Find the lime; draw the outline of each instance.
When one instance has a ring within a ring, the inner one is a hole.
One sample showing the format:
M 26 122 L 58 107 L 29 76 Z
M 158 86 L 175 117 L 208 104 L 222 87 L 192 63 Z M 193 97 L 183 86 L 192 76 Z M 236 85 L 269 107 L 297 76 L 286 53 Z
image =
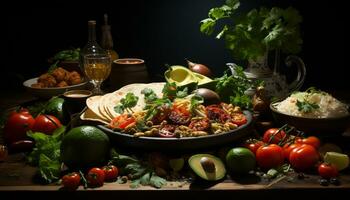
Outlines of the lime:
M 169 160 L 169 164 L 171 168 L 172 170 L 173 168 L 173 171 L 177 172 L 181 170 L 183 168 L 184 164 L 184 158 L 180 157 L 182 158 L 177 158 L 171 159 Z
M 340 171 L 348 167 L 349 165 L 349 157 L 348 155 L 336 152 L 327 152 L 324 157 L 324 162 L 332 164 L 334 164 L 338 170 L 339 171 Z
M 47 104 L 45 108 L 45 114 L 53 115 L 53 116 L 57 117 L 60 121 L 60 122 L 64 123 L 66 119 L 67 115 L 67 113 L 65 109 L 64 108 L 63 103 L 64 105 L 64 100 L 63 98 L 55 97 L 51 99 L 50 99 Z
M 226 163 L 228 168 L 231 173 L 238 174 L 243 174 L 247 173 L 255 168 L 256 162 L 255 156 L 249 149 L 241 147 L 236 147 L 238 148 L 233 148 L 227 153 L 226 158 Z
M 342 152 L 341 148 L 337 145 L 332 143 L 326 143 L 322 145 L 321 145 L 319 149 L 318 150 L 319 152 L 322 157 L 323 158 L 327 152 L 335 152 L 342 153 Z
M 109 153 L 109 149 L 110 145 L 108 136 L 98 128 L 91 126 L 81 126 L 72 129 L 65 135 L 62 141 L 61 148 L 61 157 L 63 162 L 69 167 L 88 167 L 97 166 L 105 161 Z

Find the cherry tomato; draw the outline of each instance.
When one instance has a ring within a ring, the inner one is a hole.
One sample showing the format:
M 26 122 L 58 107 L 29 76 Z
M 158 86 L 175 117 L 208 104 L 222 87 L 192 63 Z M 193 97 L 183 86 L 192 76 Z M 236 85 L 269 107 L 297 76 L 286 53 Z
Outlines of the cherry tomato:
M 113 165 L 107 165 L 109 166 L 104 166 L 102 169 L 104 170 L 105 176 L 105 181 L 113 181 L 117 179 L 119 171 L 117 167 Z
M 307 144 L 313 146 L 317 149 L 319 148 L 321 143 L 319 139 L 317 137 L 313 136 L 310 136 L 306 138 L 299 138 L 295 140 L 295 143 L 303 144 Z
M 41 114 L 42 115 L 38 115 L 35 119 L 35 122 L 33 127 L 32 130 L 36 132 L 41 132 L 47 134 L 52 134 L 53 132 L 53 131 L 62 126 L 61 122 L 56 117 L 51 115 Z
M 231 119 L 233 123 L 239 126 L 240 126 L 247 123 L 247 119 L 245 115 L 242 113 L 235 113 L 231 115 Z
M 249 149 L 255 154 L 256 154 L 257 149 L 264 145 L 264 142 L 254 139 L 250 139 L 246 141 L 245 142 L 243 145 L 245 147 Z
M 266 130 L 263 136 L 263 142 L 271 144 L 278 144 L 287 140 L 288 139 L 286 133 L 282 130 L 278 131 L 280 130 L 277 128 L 271 128 L 267 130 Z
M 62 177 L 62 183 L 64 188 L 70 189 L 74 190 L 72 189 L 77 189 L 79 187 L 81 179 L 81 176 L 76 172 L 71 173 L 67 174 Z
M 203 118 L 201 119 L 195 119 L 191 120 L 189 127 L 190 128 L 193 130 L 198 131 L 204 131 L 208 129 L 209 129 L 210 123 L 210 122 L 208 118 Z
M 284 153 L 284 157 L 287 161 L 289 158 L 290 152 L 294 149 L 299 147 L 303 145 L 302 144 L 288 143 L 286 143 L 283 147 Z
M 105 177 L 105 173 L 103 169 L 95 167 L 95 168 L 90 169 L 88 173 L 86 178 L 89 186 L 92 187 L 99 187 L 103 185 L 104 183 Z
M 124 129 L 128 126 L 130 126 L 134 124 L 136 124 L 136 122 L 135 118 L 128 114 L 124 114 L 120 115 L 116 117 L 111 121 L 110 126 L 112 128 Z
M 338 175 L 338 171 L 335 165 L 326 163 L 322 163 L 318 168 L 318 172 L 320 176 L 327 179 L 337 177 Z
M 316 149 L 313 146 L 305 144 L 301 146 L 293 149 L 290 153 L 289 157 L 289 161 L 292 167 L 297 170 L 303 171 L 311 168 L 315 166 L 319 160 L 319 154 Z
M 283 148 L 275 144 L 271 144 L 267 146 L 261 146 L 256 152 L 256 160 L 259 166 L 262 168 L 266 169 L 275 168 L 283 164 L 284 163 L 284 159 Z
M 170 113 L 169 118 L 170 120 L 176 124 L 186 125 L 187 124 L 190 122 L 191 115 L 189 110 L 183 106 L 173 106 L 173 107 Z
M 176 125 L 172 125 L 166 124 L 167 125 L 163 125 L 162 128 L 161 126 L 158 133 L 160 137 L 175 137 L 175 133 Z
M 11 144 L 17 141 L 24 140 L 27 138 L 26 132 L 32 129 L 34 125 L 35 121 L 33 117 L 28 113 L 30 112 L 16 112 L 18 113 L 14 113 L 10 114 L 9 118 L 8 118 L 4 127 L 4 138 L 6 142 L 6 143 Z
M 209 105 L 211 106 L 207 106 L 206 109 L 207 115 L 210 120 L 213 120 L 219 122 L 224 123 L 230 120 L 231 120 L 231 118 L 229 114 L 222 109 L 217 106 L 219 105 Z

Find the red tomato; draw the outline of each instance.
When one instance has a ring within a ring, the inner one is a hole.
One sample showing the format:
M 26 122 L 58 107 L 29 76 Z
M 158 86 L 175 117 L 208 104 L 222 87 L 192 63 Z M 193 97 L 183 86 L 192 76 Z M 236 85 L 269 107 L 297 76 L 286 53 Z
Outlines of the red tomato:
M 255 154 L 256 154 L 257 149 L 261 147 L 261 146 L 265 144 L 261 141 L 253 139 L 250 139 L 246 141 L 245 142 L 243 145 L 245 147 L 249 149 Z
M 136 124 L 136 122 L 135 118 L 128 114 L 124 114 L 120 115 L 115 118 L 111 121 L 110 126 L 111 128 L 115 128 L 124 129 L 128 126 L 134 124 Z
M 263 136 L 263 142 L 270 144 L 278 144 L 287 140 L 288 138 L 288 137 L 285 132 L 286 131 L 280 130 L 280 132 L 278 128 L 271 128 L 267 130 L 266 130 Z
M 327 179 L 337 177 L 338 175 L 338 171 L 335 165 L 326 163 L 322 163 L 318 168 L 318 172 L 320 176 Z
M 58 119 L 54 116 L 50 115 L 42 114 L 40 115 L 38 115 L 35 119 L 35 123 L 32 129 L 33 131 L 37 132 L 41 132 L 47 134 L 52 134 L 53 132 L 53 131 L 62 126 L 62 125 Z
M 11 144 L 17 141 L 24 140 L 27 138 L 26 131 L 31 130 L 34 125 L 35 121 L 33 117 L 28 113 L 30 112 L 18 112 L 16 113 L 12 113 L 7 120 L 7 121 L 4 127 L 4 137 L 5 141 L 9 144 Z
M 119 171 L 117 167 L 113 165 L 107 165 L 109 166 L 104 166 L 102 169 L 104 170 L 105 176 L 105 181 L 113 181 L 117 179 Z
M 161 126 L 158 132 L 158 135 L 161 137 L 166 137 L 168 138 L 177 136 L 175 134 L 176 125 L 164 124 L 166 125 Z
M 88 173 L 86 178 L 89 186 L 92 187 L 99 187 L 103 185 L 105 178 L 105 173 L 103 169 L 99 168 L 91 168 Z
M 256 160 L 259 166 L 262 168 L 266 169 L 275 168 L 283 164 L 284 163 L 284 159 L 283 148 L 275 144 L 271 144 L 267 146 L 261 146 L 256 152 Z
M 317 149 L 320 147 L 320 143 L 321 143 L 319 139 L 318 138 L 314 136 L 309 136 L 311 137 L 303 138 L 299 138 L 295 140 L 295 143 L 302 144 L 307 144 L 313 146 Z
M 74 190 L 72 189 L 77 189 L 79 187 L 81 179 L 81 176 L 76 172 L 72 172 L 74 173 L 67 174 L 62 177 L 62 183 L 64 188 L 70 189 Z
M 198 118 L 200 119 L 192 119 L 189 125 L 189 128 L 196 131 L 204 131 L 208 129 L 209 129 L 210 123 L 209 119 L 207 118 L 201 118 L 203 119 Z
M 311 168 L 315 166 L 319 160 L 319 154 L 316 149 L 313 146 L 305 144 L 301 146 L 293 149 L 290 153 L 289 157 L 289 161 L 292 167 L 297 170 L 303 171 Z
M 190 122 L 191 116 L 191 114 L 189 110 L 184 106 L 176 106 L 174 105 L 169 115 L 169 119 L 174 123 L 177 124 L 186 125 Z
M 289 158 L 290 152 L 294 149 L 299 147 L 303 145 L 302 144 L 298 144 L 292 143 L 293 144 L 289 143 L 286 143 L 283 147 L 284 153 L 284 157 L 287 161 Z
M 242 113 L 233 113 L 235 114 L 231 115 L 231 119 L 233 123 L 239 126 L 240 126 L 247 123 L 247 119 L 246 116 Z

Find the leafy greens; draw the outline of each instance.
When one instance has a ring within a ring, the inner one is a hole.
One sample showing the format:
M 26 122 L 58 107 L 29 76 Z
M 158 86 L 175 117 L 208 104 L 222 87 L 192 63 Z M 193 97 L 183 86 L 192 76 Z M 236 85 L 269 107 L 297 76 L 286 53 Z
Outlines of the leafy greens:
M 299 24 L 301 23 L 302 19 L 297 10 L 291 7 L 284 9 L 274 7 L 270 9 L 263 7 L 251 10 L 247 13 L 239 13 L 240 1 L 238 0 L 227 0 L 225 5 L 210 9 L 207 18 L 201 21 L 200 30 L 203 33 L 207 35 L 212 35 L 215 31 L 223 22 L 224 25 L 216 36 L 217 40 L 222 38 L 225 40 L 226 48 L 230 50 L 235 58 L 243 60 L 248 59 L 254 60 L 261 56 L 263 56 L 267 50 L 281 49 L 285 53 L 298 53 L 301 49 L 302 40 L 300 34 L 300 29 Z

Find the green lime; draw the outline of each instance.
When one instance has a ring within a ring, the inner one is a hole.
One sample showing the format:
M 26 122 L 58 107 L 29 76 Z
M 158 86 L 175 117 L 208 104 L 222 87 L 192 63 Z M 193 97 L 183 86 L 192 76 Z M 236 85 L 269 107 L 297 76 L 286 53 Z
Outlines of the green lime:
M 55 97 L 51 99 L 50 99 L 47 104 L 45 108 L 45 114 L 53 115 L 53 116 L 57 117 L 60 121 L 60 122 L 64 123 L 66 119 L 67 113 L 65 109 L 64 108 L 63 103 L 64 105 L 64 100 L 63 98 Z
M 88 167 L 97 166 L 105 161 L 109 153 L 110 145 L 108 136 L 98 128 L 91 126 L 81 126 L 72 129 L 65 135 L 62 141 L 61 148 L 61 157 L 63 162 L 69 167 Z
M 322 157 L 323 158 L 327 152 L 335 152 L 342 153 L 342 152 L 341 148 L 337 145 L 332 143 L 326 143 L 322 145 L 321 145 L 319 149 L 318 150 L 319 152 Z
M 184 164 L 184 158 L 180 157 L 182 158 L 177 158 L 171 159 L 169 160 L 169 164 L 171 168 L 172 170 L 173 168 L 173 171 L 177 172 L 181 170 L 183 168 Z
M 334 164 L 338 170 L 339 171 L 340 171 L 347 168 L 349 165 L 349 157 L 348 155 L 336 152 L 327 152 L 324 157 L 324 162 L 332 164 Z
M 255 156 L 249 149 L 241 147 L 236 147 L 238 148 L 233 148 L 229 150 L 226 156 L 226 162 L 229 172 L 233 173 L 234 174 L 243 174 L 247 173 L 255 168 L 256 162 Z

